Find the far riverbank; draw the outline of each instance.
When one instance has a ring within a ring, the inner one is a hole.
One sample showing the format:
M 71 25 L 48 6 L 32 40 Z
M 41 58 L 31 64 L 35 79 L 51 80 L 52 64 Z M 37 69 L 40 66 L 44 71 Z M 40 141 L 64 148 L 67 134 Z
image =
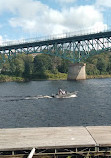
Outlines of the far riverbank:
M 13 76 L 3 75 L 1 73 L 0 78 L 0 82 L 23 82 L 27 81 L 40 80 L 67 80 L 67 74 L 63 73 L 59 73 L 55 74 L 47 74 L 49 75 L 45 78 L 26 78 Z M 97 79 L 95 78 L 101 78 L 99 79 L 104 78 L 111 78 L 111 75 L 87 75 L 87 79 L 95 79 L 93 78 Z
M 91 79 L 98 78 L 102 79 L 103 78 L 111 78 L 111 75 L 107 74 L 109 75 L 87 75 L 87 79 Z

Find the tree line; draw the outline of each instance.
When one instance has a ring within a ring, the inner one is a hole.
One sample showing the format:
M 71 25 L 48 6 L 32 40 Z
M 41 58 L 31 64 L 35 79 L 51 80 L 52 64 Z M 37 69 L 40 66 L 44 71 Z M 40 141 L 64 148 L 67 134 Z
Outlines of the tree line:
M 1 73 L 5 75 L 9 75 L 22 77 L 30 79 L 36 79 L 34 78 L 40 79 L 44 79 L 48 78 L 48 73 L 54 74 L 61 73 L 67 73 L 68 69 L 68 64 L 71 62 L 66 60 L 56 57 L 48 55 L 43 54 L 39 54 L 34 57 L 33 56 L 28 54 L 29 55 L 23 54 L 17 54 L 16 56 L 12 56 L 12 57 L 8 59 L 6 56 L 4 61 L 2 58 L 3 58 L 1 55 L 0 63 Z
M 8 57 L 4 55 L 0 55 L 0 63 L 1 73 L 5 75 L 23 77 L 29 79 L 48 79 L 48 74 L 51 73 L 49 74 L 67 73 L 68 71 L 68 66 L 71 62 L 67 60 L 52 56 L 44 54 L 39 54 L 34 57 L 31 55 L 27 54 L 18 54 L 15 56 L 10 57 L 12 58 L 6 58 Z M 101 53 L 103 54 L 96 55 L 87 59 L 85 62 L 86 62 L 86 71 L 87 75 L 102 75 L 111 74 L 111 53 Z

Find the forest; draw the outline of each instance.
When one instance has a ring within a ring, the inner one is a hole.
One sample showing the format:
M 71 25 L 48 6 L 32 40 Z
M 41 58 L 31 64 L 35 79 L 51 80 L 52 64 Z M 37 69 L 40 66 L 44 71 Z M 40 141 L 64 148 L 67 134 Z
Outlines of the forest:
M 45 79 L 65 79 L 67 78 L 68 66 L 71 62 L 67 60 L 59 58 L 59 57 L 47 55 L 45 54 L 39 54 L 34 57 L 33 55 L 27 54 L 18 54 L 15 56 L 10 57 L 12 58 L 6 58 L 8 57 L 4 55 L 0 55 L 0 64 L 1 74 L 3 78 L 3 74 L 4 75 L 16 77 L 21 77 L 28 80 Z M 107 75 L 111 75 L 111 53 L 103 53 L 91 57 L 84 61 L 86 64 L 86 70 L 87 76 L 92 76 L 103 75 L 101 76 Z

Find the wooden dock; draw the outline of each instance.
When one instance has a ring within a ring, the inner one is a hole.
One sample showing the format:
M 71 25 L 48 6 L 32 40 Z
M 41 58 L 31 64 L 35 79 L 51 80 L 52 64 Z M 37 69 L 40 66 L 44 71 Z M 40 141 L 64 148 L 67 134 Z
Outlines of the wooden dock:
M 22 154 L 24 155 L 25 153 L 29 154 L 32 149 L 35 148 L 36 150 L 35 155 L 71 155 L 69 154 L 88 156 L 86 155 L 90 153 L 93 157 L 94 156 L 105 154 L 108 156 L 111 156 L 111 126 L 91 126 L 85 127 L 79 126 L 81 127 L 52 127 L 32 128 L 22 128 L 4 129 L 0 129 L 0 154 L 3 155 L 6 153 L 10 155 Z

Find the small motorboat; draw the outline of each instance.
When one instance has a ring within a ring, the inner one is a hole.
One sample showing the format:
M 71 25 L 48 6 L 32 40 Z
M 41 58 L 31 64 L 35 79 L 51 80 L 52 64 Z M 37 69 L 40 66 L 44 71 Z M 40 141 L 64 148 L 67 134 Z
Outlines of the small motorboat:
M 51 96 L 45 95 L 29 96 L 28 96 L 23 99 L 30 100 L 37 99 L 50 98 L 72 98 L 77 97 L 77 91 L 73 92 L 68 92 L 61 89 L 60 88 L 57 94 L 52 94 Z
M 50 97 L 57 98 L 72 98 L 77 97 L 77 92 L 67 92 L 64 94 L 52 94 L 52 96 Z

